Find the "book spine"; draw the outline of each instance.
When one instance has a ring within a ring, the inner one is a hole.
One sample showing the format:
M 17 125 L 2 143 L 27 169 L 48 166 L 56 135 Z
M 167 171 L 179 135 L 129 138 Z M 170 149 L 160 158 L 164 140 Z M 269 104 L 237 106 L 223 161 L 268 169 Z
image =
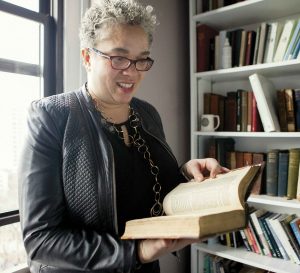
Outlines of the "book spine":
M 299 261 L 300 261 L 300 245 L 298 245 L 297 241 L 293 234 L 293 233 L 289 224 L 292 220 L 296 218 L 296 216 L 294 213 L 293 215 L 289 215 L 288 217 L 281 221 L 280 222 L 288 238 L 289 242 L 297 256 Z
M 278 156 L 279 150 L 270 150 L 267 154 L 266 173 L 266 194 L 272 196 L 277 196 L 278 186 Z
M 286 132 L 288 131 L 287 126 L 287 111 L 286 106 L 285 91 L 283 90 L 277 90 L 277 103 L 278 113 L 279 119 L 280 129 L 282 132 Z
M 280 150 L 278 156 L 278 196 L 285 197 L 287 196 L 287 188 L 288 174 L 289 156 L 289 152 L 284 150 Z
M 290 222 L 290 225 L 295 236 L 297 240 L 299 245 L 300 245 L 300 218 L 296 218 L 296 219 Z
M 290 149 L 289 152 L 289 158 L 288 173 L 287 192 L 287 197 L 288 199 L 292 199 L 296 198 L 297 189 L 297 185 L 299 172 L 300 152 L 300 149 Z
M 274 257 L 282 258 L 282 256 L 279 250 L 272 233 L 267 223 L 267 221 L 264 217 L 259 220 L 261 227 L 263 231 L 268 244 L 272 255 Z
M 295 132 L 296 130 L 295 126 L 296 124 L 295 120 L 294 103 L 294 90 L 292 89 L 285 89 L 285 99 L 286 103 L 287 121 L 287 126 L 288 132 Z
M 276 231 L 274 230 L 273 225 L 271 225 L 270 221 L 268 218 L 267 222 L 269 229 L 272 235 L 275 242 L 278 253 L 276 251 L 277 255 L 279 252 L 281 256 L 277 256 L 280 258 L 283 258 L 285 260 L 290 260 L 290 258 L 288 254 L 282 244 L 278 236 L 277 235 Z
M 297 131 L 300 132 L 300 89 L 295 89 L 294 92 L 295 111 L 296 128 Z

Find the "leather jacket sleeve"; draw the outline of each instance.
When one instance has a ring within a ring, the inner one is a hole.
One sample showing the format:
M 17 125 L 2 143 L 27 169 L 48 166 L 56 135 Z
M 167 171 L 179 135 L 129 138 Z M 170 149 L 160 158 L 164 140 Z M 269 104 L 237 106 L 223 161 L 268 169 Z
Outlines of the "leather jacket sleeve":
M 24 242 L 29 259 L 55 268 L 70 270 L 111 272 L 112 271 L 129 272 L 135 265 L 136 261 L 134 240 L 122 241 L 118 236 L 79 225 L 71 225 L 68 220 L 68 209 L 66 205 L 62 180 L 63 150 L 64 123 L 68 121 L 57 108 L 40 100 L 32 103 L 29 113 L 28 124 L 28 134 L 25 142 L 19 170 L 19 182 L 20 216 Z

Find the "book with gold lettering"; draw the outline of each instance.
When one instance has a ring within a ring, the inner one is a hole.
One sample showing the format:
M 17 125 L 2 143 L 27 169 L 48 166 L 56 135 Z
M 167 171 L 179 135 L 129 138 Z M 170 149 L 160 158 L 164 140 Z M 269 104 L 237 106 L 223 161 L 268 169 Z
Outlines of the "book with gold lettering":
M 167 238 L 172 239 L 184 238 L 199 239 L 231 231 L 242 229 L 247 225 L 248 213 L 246 201 L 251 191 L 251 189 L 261 169 L 260 165 L 253 165 L 233 170 L 227 173 L 217 175 L 217 178 L 208 178 L 201 182 L 192 182 L 181 183 L 165 196 L 163 203 L 164 211 L 166 215 L 162 216 L 131 220 L 126 222 L 125 231 L 121 239 Z

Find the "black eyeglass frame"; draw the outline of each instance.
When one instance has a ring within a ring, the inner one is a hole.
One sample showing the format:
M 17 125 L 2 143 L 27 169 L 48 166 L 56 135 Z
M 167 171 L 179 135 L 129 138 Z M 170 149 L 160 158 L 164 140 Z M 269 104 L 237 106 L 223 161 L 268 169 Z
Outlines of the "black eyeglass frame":
M 123 56 L 110 56 L 102 52 L 95 48 L 88 48 L 89 51 L 93 51 L 98 55 L 105 58 L 109 59 L 111 64 L 111 67 L 116 70 L 124 70 L 128 69 L 133 63 L 135 65 L 135 69 L 138 71 L 149 71 L 151 68 L 154 62 L 154 61 L 152 58 L 148 57 L 145 59 L 141 59 L 133 60 Z M 122 58 L 128 60 L 128 66 L 124 68 L 117 68 L 113 66 L 113 59 L 115 58 Z M 141 61 L 148 61 L 148 65 L 147 69 L 138 69 L 136 65 L 136 64 Z

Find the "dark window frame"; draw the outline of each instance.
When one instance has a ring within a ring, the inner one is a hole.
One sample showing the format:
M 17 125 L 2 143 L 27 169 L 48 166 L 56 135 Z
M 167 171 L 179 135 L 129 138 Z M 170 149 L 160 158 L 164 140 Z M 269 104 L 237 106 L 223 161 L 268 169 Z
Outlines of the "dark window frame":
M 19 16 L 40 23 L 44 25 L 44 40 L 43 44 L 44 60 L 43 59 L 44 66 L 43 73 L 40 68 L 39 65 L 31 64 L 0 58 L 0 71 L 43 77 L 44 81 L 44 91 L 43 96 L 48 96 L 63 92 L 63 6 L 64 8 L 63 1 L 59 0 L 39 0 L 39 13 L 10 3 L 0 0 L 0 11 Z M 0 227 L 6 225 L 16 223 L 20 221 L 18 210 L 9 211 L 0 213 Z

